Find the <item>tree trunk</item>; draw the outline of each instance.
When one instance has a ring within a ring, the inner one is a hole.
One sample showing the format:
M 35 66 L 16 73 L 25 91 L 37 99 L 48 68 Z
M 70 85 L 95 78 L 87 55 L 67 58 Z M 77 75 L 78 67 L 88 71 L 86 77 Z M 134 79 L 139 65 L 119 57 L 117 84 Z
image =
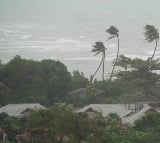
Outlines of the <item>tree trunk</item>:
M 152 55 L 151 59 L 152 61 L 154 57 L 156 52 L 158 40 L 156 40 L 156 43 L 154 51 Z
M 104 82 L 104 70 L 105 58 L 105 51 L 103 54 L 103 64 L 102 75 L 102 79 Z
M 110 76 L 110 80 L 111 80 L 116 66 L 117 64 L 118 59 L 119 55 L 119 37 L 117 35 L 118 45 L 117 54 L 115 63 L 114 63 L 112 71 Z
M 103 55 L 100 63 L 97 69 L 93 75 L 91 80 L 91 84 L 96 74 L 100 68 L 103 62 Z

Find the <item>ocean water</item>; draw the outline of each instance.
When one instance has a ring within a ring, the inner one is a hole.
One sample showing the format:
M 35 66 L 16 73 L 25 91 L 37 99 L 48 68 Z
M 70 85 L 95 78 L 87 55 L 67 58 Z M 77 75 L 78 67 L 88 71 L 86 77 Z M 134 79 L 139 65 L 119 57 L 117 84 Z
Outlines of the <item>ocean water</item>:
M 116 57 L 117 45 L 116 39 L 109 42 L 105 41 L 109 36 L 105 31 L 110 25 L 114 25 L 120 30 L 120 53 L 130 57 L 139 57 L 145 59 L 149 56 L 151 56 L 154 48 L 154 43 L 147 43 L 143 35 L 143 27 L 147 24 L 154 24 L 160 31 L 160 12 L 158 6 L 160 3 L 158 0 L 148 0 L 147 2 L 143 0 L 139 1 L 137 0 L 133 1 L 119 0 L 118 2 L 114 0 L 45 0 L 0 0 L 0 59 L 5 63 L 12 59 L 15 55 L 19 55 L 23 58 L 38 60 L 49 59 L 60 60 L 66 65 L 69 71 L 78 70 L 85 73 L 87 77 L 94 73 L 101 59 L 101 55 L 95 56 L 91 53 L 92 45 L 97 41 L 103 41 L 107 49 L 106 51 L 105 72 L 107 78 L 112 68 L 112 60 Z M 160 57 L 160 47 L 158 46 L 156 57 Z M 98 80 L 101 78 L 101 70 L 97 75 Z

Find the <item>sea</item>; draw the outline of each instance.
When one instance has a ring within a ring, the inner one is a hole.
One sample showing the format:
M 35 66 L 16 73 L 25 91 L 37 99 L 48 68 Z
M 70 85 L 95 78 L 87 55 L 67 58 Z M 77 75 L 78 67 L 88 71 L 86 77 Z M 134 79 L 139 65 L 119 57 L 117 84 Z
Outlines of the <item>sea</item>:
M 107 41 L 109 35 L 104 31 L 112 25 L 116 26 L 119 30 L 120 46 L 120 54 L 133 58 L 141 58 L 146 59 L 153 54 L 154 46 L 155 42 L 148 43 L 143 35 L 144 31 L 144 27 L 147 23 L 153 25 L 160 30 L 160 11 L 159 9 L 160 1 L 156 0 L 137 0 L 133 1 L 129 0 L 0 0 L 0 59 L 4 64 L 15 57 L 13 56 L 19 55 L 23 58 L 36 60 L 49 59 L 57 60 L 63 62 L 71 73 L 75 70 L 82 72 L 89 78 L 95 71 L 99 64 L 101 59 L 101 54 L 95 56 L 91 51 L 95 42 L 100 41 L 104 42 L 106 48 L 105 71 L 106 78 L 108 78 L 113 65 L 112 62 L 116 57 L 117 47 L 117 40 L 115 39 Z M 158 46 L 155 59 L 156 58 L 160 57 L 160 48 L 158 43 Z M 101 68 L 97 75 L 97 79 L 101 79 Z

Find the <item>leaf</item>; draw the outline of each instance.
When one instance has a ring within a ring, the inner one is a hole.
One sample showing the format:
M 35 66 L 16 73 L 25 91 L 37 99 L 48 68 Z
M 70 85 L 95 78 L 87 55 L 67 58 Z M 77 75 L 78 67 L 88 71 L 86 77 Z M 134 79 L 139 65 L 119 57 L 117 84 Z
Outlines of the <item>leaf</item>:
M 116 37 L 117 36 L 112 36 L 108 38 L 107 41 L 108 41 Z
M 101 51 L 97 51 L 94 55 L 95 56 L 99 54 L 100 52 L 101 54 Z

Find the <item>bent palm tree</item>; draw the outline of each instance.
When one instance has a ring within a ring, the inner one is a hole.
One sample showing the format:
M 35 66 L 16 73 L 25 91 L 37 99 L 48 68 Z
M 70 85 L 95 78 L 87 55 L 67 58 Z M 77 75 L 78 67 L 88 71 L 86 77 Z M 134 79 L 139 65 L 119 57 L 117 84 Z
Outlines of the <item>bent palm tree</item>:
M 145 40 L 149 41 L 147 42 L 151 42 L 155 41 L 155 47 L 151 58 L 149 59 L 152 60 L 153 60 L 154 57 L 156 52 L 158 42 L 159 38 L 159 34 L 158 29 L 154 28 L 156 27 L 152 25 L 147 25 L 144 27 L 145 33 L 144 32 Z
M 117 54 L 116 59 L 114 63 L 112 71 L 110 77 L 111 80 L 114 72 L 115 67 L 117 64 L 118 59 L 119 55 L 119 30 L 114 26 L 110 26 L 110 28 L 105 31 L 111 35 L 108 39 L 107 41 L 113 39 L 113 38 L 117 38 L 118 44 Z
M 105 51 L 106 49 L 103 43 L 104 42 L 98 41 L 100 42 L 96 42 L 94 46 L 93 44 L 93 48 L 91 52 L 95 52 L 95 53 L 94 57 L 95 56 L 101 53 L 102 53 L 102 58 L 99 65 L 97 69 L 93 75 L 91 81 L 91 83 L 93 79 L 99 70 L 102 64 L 103 64 L 102 75 L 102 80 L 104 80 L 104 69 L 105 55 Z

